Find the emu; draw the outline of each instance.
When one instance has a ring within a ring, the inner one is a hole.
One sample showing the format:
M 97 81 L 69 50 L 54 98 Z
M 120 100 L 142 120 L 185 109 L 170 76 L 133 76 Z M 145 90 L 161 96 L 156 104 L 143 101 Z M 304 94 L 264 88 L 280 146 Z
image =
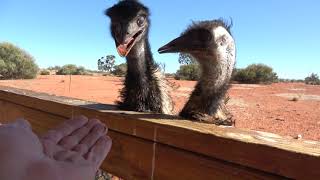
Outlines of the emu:
M 169 87 L 153 58 L 150 48 L 148 37 L 150 24 L 148 8 L 139 2 L 134 0 L 123 0 L 106 10 L 106 14 L 111 20 L 111 34 L 114 39 L 119 55 L 126 58 L 127 64 L 127 72 L 124 83 L 124 87 L 120 93 L 121 101 L 117 102 L 120 109 L 143 112 L 153 112 L 158 113 L 171 114 L 173 110 L 173 104 L 169 92 Z
M 227 110 L 225 104 L 225 95 L 229 87 L 229 83 L 236 60 L 236 52 L 235 43 L 230 31 L 231 26 L 224 22 L 223 20 L 219 19 L 220 20 L 202 21 L 194 23 L 180 36 L 162 47 L 157 51 L 160 53 L 188 53 L 196 59 L 201 69 L 201 74 L 200 79 L 197 84 L 188 101 L 180 113 L 180 116 L 185 118 L 221 125 L 232 125 L 232 121 L 230 115 Z

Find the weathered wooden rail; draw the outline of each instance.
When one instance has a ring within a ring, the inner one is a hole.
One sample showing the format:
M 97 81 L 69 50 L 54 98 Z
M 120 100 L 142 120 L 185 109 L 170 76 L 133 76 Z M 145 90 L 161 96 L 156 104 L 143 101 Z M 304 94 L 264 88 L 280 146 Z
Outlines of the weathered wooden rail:
M 274 134 L 203 124 L 179 119 L 175 116 L 119 111 L 113 106 L 105 105 L 69 98 L 53 96 L 45 94 L 5 87 L 0 87 L 0 122 L 4 123 L 13 120 L 18 117 L 23 117 L 30 121 L 35 132 L 40 134 L 55 126 L 66 118 L 82 114 L 92 118 L 98 118 L 108 125 L 109 133 L 113 140 L 113 146 L 110 154 L 101 168 L 124 179 L 253 179 L 320 179 L 320 142 L 297 140 L 284 138 Z

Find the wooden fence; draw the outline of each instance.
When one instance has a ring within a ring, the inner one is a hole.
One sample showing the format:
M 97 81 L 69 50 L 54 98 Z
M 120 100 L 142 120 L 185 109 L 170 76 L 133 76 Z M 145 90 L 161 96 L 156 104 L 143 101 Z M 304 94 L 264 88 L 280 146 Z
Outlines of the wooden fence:
M 102 169 L 125 179 L 225 179 L 285 179 L 289 178 L 298 179 L 320 179 L 320 142 L 297 140 L 281 137 L 274 134 L 262 132 L 243 130 L 231 127 L 221 127 L 178 119 L 177 117 L 164 115 L 132 112 L 120 111 L 113 106 L 64 97 L 60 97 L 5 87 L 0 87 L 0 123 L 9 122 L 19 117 L 23 117 L 30 121 L 36 134 L 40 134 L 55 126 L 67 118 L 82 114 L 92 118 L 98 118 L 109 126 L 109 134 L 113 140 L 113 146 L 109 155 L 103 164 Z

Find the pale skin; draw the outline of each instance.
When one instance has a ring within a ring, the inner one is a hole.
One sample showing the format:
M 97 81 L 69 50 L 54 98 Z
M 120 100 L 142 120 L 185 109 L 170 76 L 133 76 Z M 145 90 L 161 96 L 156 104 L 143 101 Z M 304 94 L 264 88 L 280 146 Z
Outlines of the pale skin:
M 83 116 L 80 116 L 66 121 L 55 129 L 49 131 L 40 138 L 32 132 L 30 124 L 25 119 L 18 119 L 13 123 L 0 125 L 0 180 L 40 180 L 44 179 L 49 180 L 61 180 L 65 179 L 72 180 L 93 180 L 96 172 L 111 149 L 112 143 L 111 139 L 107 135 L 107 127 L 97 119 L 89 119 Z

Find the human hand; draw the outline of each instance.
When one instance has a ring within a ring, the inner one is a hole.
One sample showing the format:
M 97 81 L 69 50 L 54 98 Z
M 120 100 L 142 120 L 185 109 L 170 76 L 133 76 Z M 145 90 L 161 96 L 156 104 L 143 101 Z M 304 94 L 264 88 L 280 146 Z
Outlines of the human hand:
M 30 124 L 25 119 L 19 119 L 13 123 L 0 125 L 0 180 L 17 180 L 21 179 L 28 180 L 36 180 L 40 179 L 53 180 L 65 179 L 72 180 L 86 180 L 93 179 L 97 170 L 110 150 L 112 142 L 110 138 L 105 135 L 107 130 L 103 124 L 98 120 L 89 120 L 82 116 L 67 121 L 54 130 L 50 130 L 40 139 L 32 132 Z
M 40 138 L 44 148 L 44 152 L 46 156 L 57 161 L 59 163 L 59 167 L 63 174 L 67 174 L 68 179 L 93 179 L 96 172 L 101 165 L 107 154 L 109 153 L 112 143 L 111 139 L 106 135 L 108 129 L 100 121 L 95 119 L 89 120 L 85 116 L 82 116 L 69 120 L 65 122 L 58 127 L 52 130 L 48 131 L 44 136 Z

